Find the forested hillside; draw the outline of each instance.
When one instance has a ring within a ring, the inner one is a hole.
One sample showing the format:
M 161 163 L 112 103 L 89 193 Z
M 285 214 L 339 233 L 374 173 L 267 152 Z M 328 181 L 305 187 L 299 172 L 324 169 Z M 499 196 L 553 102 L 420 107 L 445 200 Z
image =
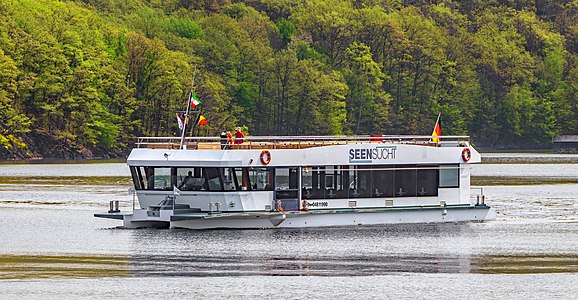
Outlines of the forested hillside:
M 194 72 L 196 93 L 203 103 L 199 106 L 209 125 L 195 128 L 193 134 L 215 135 L 222 130 L 243 126 L 253 135 L 431 134 L 438 113 L 442 114 L 442 130 L 445 135 L 469 134 L 476 144 L 489 147 L 549 147 L 552 134 L 578 134 L 578 1 L 514 0 L 427 1 L 423 0 L 247 0 L 99 0 L 67 1 L 45 0 L 0 0 L 0 159 L 35 157 L 103 157 L 124 154 L 135 136 L 162 136 L 179 134 L 175 112 L 184 109 Z

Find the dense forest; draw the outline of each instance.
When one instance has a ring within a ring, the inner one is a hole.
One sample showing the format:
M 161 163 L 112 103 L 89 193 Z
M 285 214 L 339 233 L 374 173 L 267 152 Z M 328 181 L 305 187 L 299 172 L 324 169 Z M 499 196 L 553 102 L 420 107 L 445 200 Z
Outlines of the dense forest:
M 549 147 L 552 135 L 578 134 L 578 0 L 518 0 L 300 0 L 84 0 L 68 1 L 46 0 L 0 0 L 0 159 L 39 157 L 79 158 L 116 156 L 125 153 L 136 136 L 173 136 L 179 133 L 175 112 L 184 109 L 195 75 L 194 89 L 202 103 L 198 108 L 209 124 L 193 128 L 192 135 L 212 135 L 242 125 L 250 135 L 294 135 L 430 134 L 438 114 L 442 115 L 442 130 L 445 135 L 470 135 L 475 145 L 496 148 L 524 148 Z

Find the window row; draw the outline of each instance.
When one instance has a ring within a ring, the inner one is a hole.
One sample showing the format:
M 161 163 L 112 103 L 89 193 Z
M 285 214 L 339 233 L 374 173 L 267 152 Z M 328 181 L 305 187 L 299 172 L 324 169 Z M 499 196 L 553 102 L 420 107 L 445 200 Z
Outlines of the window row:
M 459 187 L 459 170 L 457 165 L 449 166 L 430 166 L 405 165 L 401 166 L 345 166 L 307 167 L 303 169 L 302 180 L 302 198 L 309 199 L 354 198 L 365 198 L 437 196 L 439 187 Z
M 299 191 L 299 175 L 301 180 L 301 194 L 303 199 L 360 198 L 377 197 L 397 197 L 438 196 L 438 188 L 454 188 L 459 187 L 459 167 L 455 165 L 430 166 L 404 165 L 400 166 L 310 166 L 301 168 L 301 174 L 298 167 L 262 168 L 264 167 L 248 168 L 227 167 L 223 168 L 211 167 L 130 167 L 131 173 L 136 189 L 143 190 L 172 190 L 174 186 L 184 191 Z
M 175 185 L 179 190 L 190 191 L 234 191 L 243 190 L 256 191 L 273 190 L 271 185 L 273 172 L 272 168 L 226 168 L 204 167 L 185 167 L 181 168 L 159 167 L 131 167 L 131 173 L 136 189 L 155 190 L 172 190 Z

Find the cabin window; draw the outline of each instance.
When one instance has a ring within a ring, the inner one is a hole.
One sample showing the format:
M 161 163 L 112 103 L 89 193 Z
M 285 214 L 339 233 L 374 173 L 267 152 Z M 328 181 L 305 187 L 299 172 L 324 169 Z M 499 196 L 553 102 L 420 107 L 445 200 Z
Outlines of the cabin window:
M 307 166 L 302 168 L 301 178 L 302 192 L 302 198 L 305 199 L 312 199 L 313 195 L 313 182 L 312 177 L 313 179 L 312 167 Z
M 136 190 L 140 190 L 145 188 L 146 186 L 141 173 L 141 168 L 134 167 L 130 167 L 131 176 L 133 181 L 134 186 Z
M 307 189 L 303 191 L 308 199 L 324 199 L 325 175 L 325 167 L 308 167 L 304 168 L 305 177 L 305 182 L 309 181 L 309 177 L 310 175 L 311 190 Z M 309 172 L 305 172 L 308 168 Z M 311 173 L 309 174 L 306 173 Z
M 251 190 L 261 191 L 265 190 L 268 191 L 272 190 L 272 176 L 273 174 L 272 169 L 266 168 L 249 168 L 248 172 L 249 174 L 250 186 Z
M 302 168 L 301 178 L 302 192 L 302 199 L 330 199 L 347 198 L 348 196 L 347 192 L 349 184 L 348 175 L 348 166 L 338 166 L 316 167 L 307 166 Z
M 353 169 L 349 170 L 350 177 L 349 192 L 349 198 L 361 198 L 370 197 L 372 186 L 371 174 L 372 172 L 370 168 L 365 166 L 357 166 Z
M 438 166 L 420 166 L 417 170 L 417 196 L 438 196 L 438 188 L 437 184 L 438 180 Z
M 242 190 L 251 190 L 250 186 L 251 186 L 249 177 L 249 173 L 248 168 L 234 168 L 234 170 L 236 177 L 239 189 Z
M 439 187 L 442 188 L 455 188 L 459 187 L 459 166 L 457 165 L 442 165 L 444 166 L 440 166 L 439 173 Z
M 372 186 L 372 179 L 371 181 L 372 174 L 372 170 L 368 169 L 364 167 L 358 172 L 358 181 L 359 185 L 358 186 L 361 196 L 362 197 L 369 197 L 371 196 Z
M 348 167 L 340 166 L 334 166 L 330 169 L 326 169 L 325 188 L 325 199 L 338 198 L 347 198 L 348 184 L 349 184 L 346 175 L 346 171 L 348 171 Z
M 204 169 L 206 173 L 206 177 L 208 184 L 208 189 L 211 191 L 223 191 L 223 184 L 221 178 L 221 168 L 204 168 Z
M 291 168 L 275 168 L 275 190 L 281 190 L 296 189 L 298 188 L 297 183 L 297 170 L 296 166 Z
M 411 197 L 416 196 L 416 188 L 417 172 L 414 166 L 407 166 L 411 168 L 405 169 L 395 169 L 395 187 L 394 192 L 396 197 Z
M 153 190 L 172 190 L 173 187 L 171 179 L 171 168 L 163 167 L 137 167 L 137 176 L 140 176 L 139 181 L 141 182 L 140 186 L 142 189 Z
M 194 191 L 207 190 L 206 181 L 204 175 L 203 168 L 176 168 L 176 180 L 177 186 L 180 190 L 189 191 Z
M 378 197 L 376 198 L 385 197 L 394 197 L 394 171 L 392 167 L 384 166 L 377 166 L 375 170 L 373 170 L 372 176 L 373 184 L 371 192 L 372 192 L 372 197 Z
M 324 198 L 329 198 L 329 199 L 333 198 L 337 198 L 338 184 L 339 174 L 338 167 L 330 167 L 325 170 L 325 175 L 323 187 Z
M 223 182 L 224 190 L 227 191 L 236 191 L 238 188 L 237 179 L 235 175 L 235 172 L 233 168 L 224 168 L 223 170 L 222 168 L 223 176 Z

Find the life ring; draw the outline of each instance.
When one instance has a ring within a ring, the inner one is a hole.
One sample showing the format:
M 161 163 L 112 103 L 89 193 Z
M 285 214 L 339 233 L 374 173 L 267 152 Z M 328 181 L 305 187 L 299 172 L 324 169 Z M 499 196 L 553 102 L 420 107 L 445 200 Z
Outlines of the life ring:
M 264 150 L 261 152 L 260 159 L 261 163 L 264 165 L 268 165 L 270 163 L 271 159 L 271 155 L 269 151 L 268 150 Z
M 468 162 L 470 160 L 471 156 L 471 152 L 469 148 L 464 148 L 462 151 L 462 157 L 463 161 Z

